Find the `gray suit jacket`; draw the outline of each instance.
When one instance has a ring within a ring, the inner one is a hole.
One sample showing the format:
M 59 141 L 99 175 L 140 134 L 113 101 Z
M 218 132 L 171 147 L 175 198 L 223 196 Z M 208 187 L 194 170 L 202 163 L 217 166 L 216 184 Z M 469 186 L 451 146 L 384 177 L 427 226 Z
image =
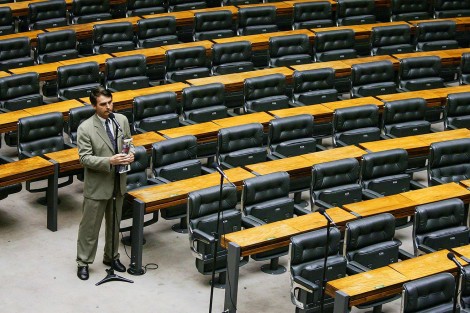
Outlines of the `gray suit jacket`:
M 80 124 L 77 134 L 77 143 L 80 162 L 84 167 L 84 197 L 96 200 L 106 200 L 112 198 L 114 183 L 115 168 L 109 164 L 109 158 L 114 155 L 113 146 L 102 123 L 96 114 Z M 115 113 L 115 116 L 124 132 L 118 131 L 118 152 L 122 151 L 122 138 L 131 138 L 130 127 L 127 119 L 124 115 Z M 120 194 L 124 195 L 126 191 L 126 174 L 120 174 Z

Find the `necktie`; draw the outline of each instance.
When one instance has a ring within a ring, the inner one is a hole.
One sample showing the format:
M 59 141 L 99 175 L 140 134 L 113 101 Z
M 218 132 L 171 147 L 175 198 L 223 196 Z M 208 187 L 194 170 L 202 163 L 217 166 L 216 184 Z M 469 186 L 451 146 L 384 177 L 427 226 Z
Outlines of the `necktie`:
M 109 119 L 106 119 L 105 124 L 106 132 L 112 144 L 114 151 L 114 153 L 116 149 L 114 137 L 111 131 L 109 124 L 110 124 Z

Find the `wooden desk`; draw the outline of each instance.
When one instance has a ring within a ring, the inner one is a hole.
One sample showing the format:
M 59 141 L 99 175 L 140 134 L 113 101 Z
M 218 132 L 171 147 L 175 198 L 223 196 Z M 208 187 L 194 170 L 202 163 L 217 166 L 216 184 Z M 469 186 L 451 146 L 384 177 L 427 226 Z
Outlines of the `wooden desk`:
M 416 203 L 404 196 L 400 194 L 393 195 L 379 198 L 349 204 L 343 205 L 343 208 L 349 212 L 357 216 L 364 217 L 385 213 L 393 214 L 396 218 L 400 218 L 414 215 L 414 208 L 416 207 Z
M 344 63 L 345 60 L 341 61 L 336 61 L 320 62 L 298 65 L 291 66 L 289 67 L 297 71 L 312 70 L 327 68 L 333 68 L 335 71 L 335 77 L 340 78 L 338 77 L 342 77 L 349 76 L 351 72 L 350 65 Z
M 432 91 L 436 96 L 440 97 L 442 106 L 445 106 L 447 101 L 447 96 L 450 94 L 457 93 L 470 92 L 470 85 L 461 85 L 459 86 L 447 87 L 443 88 L 433 89 Z
M 461 31 L 465 31 L 466 27 L 466 23 L 458 18 L 440 18 L 436 19 L 420 20 L 412 21 L 408 21 L 408 23 L 412 25 L 414 32 L 415 30 L 414 29 L 416 28 L 419 23 L 433 22 L 446 21 L 452 21 L 456 23 L 456 31 L 461 32 Z
M 433 143 L 439 142 L 459 139 L 466 138 L 470 138 L 470 130 L 465 128 L 463 129 L 457 129 L 449 131 L 445 131 L 414 136 L 413 137 L 420 141 L 429 146 Z
M 210 122 L 206 122 L 204 123 L 200 123 L 192 125 L 163 130 L 158 131 L 158 133 L 166 138 L 175 138 L 188 135 L 192 135 L 196 137 L 199 144 L 209 142 L 213 142 L 216 140 L 218 132 L 222 127 L 214 123 Z
M 470 188 L 470 179 L 466 180 L 460 181 L 460 185 L 464 186 L 466 188 Z
M 36 46 L 37 42 L 37 35 L 45 32 L 41 30 L 31 30 L 31 31 L 15 33 L 13 34 L 4 35 L 0 36 L 0 40 L 13 39 L 15 38 L 26 37 L 29 39 L 32 46 Z
M 437 56 L 441 58 L 441 62 L 442 66 L 446 67 L 451 66 L 454 64 L 454 60 L 452 56 L 446 53 L 446 50 L 440 50 L 438 51 L 434 51 L 418 52 L 399 54 L 393 54 L 392 56 L 398 59 L 399 60 L 407 58 L 411 58 L 427 56 Z
M 60 66 L 65 66 L 70 65 L 81 64 L 87 62 L 94 62 L 98 63 L 100 71 L 104 72 L 105 68 L 105 64 L 107 59 L 112 58 L 112 55 L 108 54 L 101 54 L 97 55 L 72 59 L 67 60 L 59 61 Z
M 210 58 L 212 51 L 212 47 L 213 43 L 211 41 L 207 40 L 202 40 L 202 41 L 183 43 L 178 44 L 166 45 L 161 47 L 165 52 L 169 50 L 186 48 L 202 46 L 206 49 L 206 56 Z
M 252 47 L 252 51 L 260 51 L 267 50 L 268 48 L 268 41 L 264 34 L 254 34 L 256 35 L 237 36 L 225 38 L 215 39 L 211 40 L 215 43 L 229 43 L 243 41 L 248 41 L 250 42 Z M 273 34 L 277 34 L 275 33 L 270 33 Z
M 147 133 L 139 134 L 132 136 L 134 146 L 143 146 L 146 148 L 147 152 L 150 152 L 152 148 L 153 143 L 159 142 L 165 140 L 165 138 L 158 134 L 154 132 L 145 132 Z
M 342 147 L 311 153 L 303 155 L 303 157 L 310 161 L 312 165 L 344 159 L 349 158 L 355 158 L 359 160 L 366 152 L 358 147 L 352 145 L 350 146 Z
M 165 50 L 161 47 L 155 47 L 153 48 L 149 48 L 133 50 L 113 53 L 111 54 L 115 57 L 119 57 L 136 55 L 140 54 L 145 56 L 146 58 L 146 63 L 149 64 L 163 63 L 165 58 L 165 54 L 166 50 Z
M 285 17 L 285 16 L 289 15 L 289 18 L 293 11 L 293 6 L 285 3 L 283 2 L 271 2 L 269 3 L 252 4 L 240 5 L 235 5 L 239 8 L 247 8 L 258 7 L 273 6 L 276 8 L 276 12 L 277 18 Z
M 356 64 L 360 64 L 373 62 L 384 61 L 389 61 L 393 64 L 394 70 L 398 70 L 399 65 L 399 61 L 395 58 L 391 56 L 387 55 L 382 55 L 378 56 L 374 56 L 358 58 L 342 60 L 343 63 L 350 66 L 351 67 Z
M 434 89 L 429 90 L 415 91 L 408 92 L 398 93 L 386 95 L 382 95 L 376 96 L 379 100 L 387 102 L 415 98 L 421 98 L 425 99 L 427 103 L 427 107 L 434 107 L 441 106 L 441 97 L 434 93 Z
M 269 111 L 267 112 L 277 118 L 280 118 L 294 116 L 302 114 L 308 114 L 313 116 L 315 123 L 324 123 L 328 122 L 332 120 L 333 110 L 330 109 L 322 105 L 319 104 L 315 105 L 311 105 L 291 108 Z
M 417 204 L 415 205 L 421 205 L 439 201 L 453 198 L 457 198 L 461 199 L 465 203 L 470 203 L 470 191 L 464 187 L 456 183 L 449 183 L 425 188 L 406 192 L 400 194 Z
M 333 111 L 337 109 L 344 108 L 373 104 L 379 107 L 379 109 L 382 109 L 384 104 L 383 102 L 373 97 L 365 97 L 361 98 L 358 98 L 346 100 L 344 100 L 332 102 L 323 103 L 322 105 L 329 109 Z
M 466 245 L 461 247 L 451 248 L 450 250 L 455 253 L 458 257 L 465 261 L 465 262 L 470 263 L 470 245 Z
M 229 117 L 221 119 L 213 120 L 211 122 L 225 128 L 242 125 L 252 123 L 261 123 L 264 127 L 266 132 L 268 128 L 268 122 L 274 118 L 270 114 L 263 112 L 259 112 L 257 113 L 245 114 L 233 117 Z
M 191 11 L 179 11 L 181 12 L 176 12 L 164 13 L 149 15 L 144 15 L 143 18 L 148 19 L 152 18 L 156 18 L 170 16 L 175 17 L 176 21 L 176 25 L 181 27 L 182 26 L 189 26 L 193 25 L 194 21 L 194 13 Z
M 457 49 L 445 50 L 445 53 L 452 59 L 453 65 L 458 66 L 460 65 L 461 58 L 463 53 L 468 53 L 470 52 L 470 48 L 459 48 L 461 49 Z
M 72 148 L 59 151 L 48 153 L 43 156 L 46 160 L 52 160 L 58 164 L 59 168 L 59 173 L 65 173 L 82 168 L 84 167 L 80 164 L 78 152 L 78 148 Z
M 1 114 L 0 115 L 0 133 L 4 133 L 17 130 L 17 125 L 20 118 L 31 116 L 31 114 L 24 110 L 16 110 L 18 111 L 13 111 Z
M 2 71 L 0 71 L 0 77 L 5 77 L 10 76 L 10 74 L 6 72 Z
M 370 35 L 370 31 L 362 27 L 362 25 L 353 25 L 349 26 L 345 26 L 331 27 L 323 28 L 311 29 L 317 34 L 321 32 L 331 31 L 340 30 L 351 29 L 354 31 L 356 40 L 368 40 Z
M 29 108 L 23 110 L 32 115 L 36 115 L 49 113 L 54 112 L 59 112 L 63 114 L 64 120 L 68 120 L 69 111 L 70 109 L 80 107 L 85 105 L 77 100 L 66 100 L 68 101 L 63 101 L 45 105 Z
M 22 74 L 31 72 L 35 72 L 39 74 L 39 79 L 42 81 L 53 80 L 57 78 L 57 68 L 62 65 L 58 62 L 53 62 L 55 63 L 42 64 L 25 67 L 10 69 L 7 71 L 13 74 Z

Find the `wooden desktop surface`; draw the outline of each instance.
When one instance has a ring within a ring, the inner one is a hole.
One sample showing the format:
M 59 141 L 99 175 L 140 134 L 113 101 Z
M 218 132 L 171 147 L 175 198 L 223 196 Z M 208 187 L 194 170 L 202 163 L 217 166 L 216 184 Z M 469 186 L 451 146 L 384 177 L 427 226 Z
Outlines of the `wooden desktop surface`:
M 0 77 L 5 77 L 10 76 L 10 74 L 4 71 L 0 71 Z
M 73 108 L 82 107 L 84 104 L 77 100 L 65 100 L 67 101 L 63 101 L 39 106 L 30 108 L 25 108 L 24 111 L 25 111 L 32 115 L 36 115 L 49 113 L 54 112 L 58 112 L 62 113 L 65 120 L 68 120 L 69 110 Z
M 468 263 L 470 263 L 470 245 L 467 245 L 463 246 L 453 248 L 449 249 L 458 256 Z
M 304 114 L 308 114 L 314 116 L 315 123 L 323 123 L 328 122 L 332 120 L 333 110 L 330 109 L 320 104 L 315 105 L 310 105 L 290 108 L 271 111 L 267 112 L 277 118 L 289 117 Z
M 176 12 L 164 13 L 149 15 L 144 15 L 143 18 L 148 19 L 153 18 L 157 18 L 170 16 L 175 17 L 177 26 L 189 26 L 193 25 L 194 21 L 194 13 L 190 11 L 179 11 L 181 12 Z
M 332 102 L 323 103 L 322 105 L 329 109 L 333 111 L 337 109 L 352 107 L 372 104 L 377 106 L 380 108 L 382 108 L 384 104 L 383 102 L 373 97 L 361 97 L 363 98 L 359 98 L 344 100 Z
M 344 159 L 349 158 L 354 158 L 359 159 L 367 152 L 357 146 L 351 145 L 352 146 L 340 147 L 323 151 L 320 151 L 303 155 L 303 157 L 310 161 L 312 165 Z
M 449 94 L 458 93 L 470 92 L 470 85 L 462 85 L 458 86 L 449 87 L 434 89 L 432 90 L 433 94 L 437 95 L 441 100 L 441 105 L 445 106 L 447 101 L 447 97 Z
M 0 165 L 0 187 L 2 187 L 38 178 L 43 178 L 46 176 L 53 174 L 54 170 L 52 163 L 44 159 L 39 156 L 34 156 L 36 157 L 29 158 L 6 164 Z
M 364 217 L 375 215 L 383 213 L 388 213 L 392 214 L 397 218 L 412 216 L 414 213 L 414 208 L 416 207 L 416 203 L 408 198 L 400 194 L 396 194 L 379 198 L 343 205 L 343 208 L 348 211 L 355 215 L 359 216 Z
M 311 29 L 317 34 L 321 32 L 331 31 L 342 30 L 351 29 L 354 31 L 356 40 L 366 40 L 368 39 L 370 35 L 370 31 L 369 30 L 362 27 L 362 25 L 353 25 L 349 26 L 343 26 L 331 27 L 321 28 Z
M 179 127 L 165 130 L 158 131 L 158 133 L 166 138 L 175 138 L 188 135 L 194 135 L 197 139 L 198 143 L 202 143 L 206 142 L 215 141 L 217 136 L 218 132 L 222 127 L 212 122 L 206 122 L 204 123 L 200 123 L 192 125 Z
M 435 94 L 433 89 L 429 90 L 415 91 L 408 92 L 398 93 L 386 95 L 382 95 L 376 96 L 379 100 L 387 102 L 415 98 L 422 98 L 426 100 L 428 107 L 432 107 L 441 106 L 441 98 L 439 95 Z
M 13 111 L 5 113 L 0 114 L 0 133 L 5 133 L 5 132 L 17 130 L 17 126 L 18 122 L 19 119 L 25 117 L 32 116 L 31 114 L 24 110 L 16 110 L 18 111 Z
M 460 181 L 460 184 L 466 188 L 470 188 L 470 179 L 466 180 Z
M 335 77 L 344 77 L 350 75 L 351 69 L 350 71 L 351 66 L 343 62 L 343 61 L 347 61 L 345 60 L 341 61 L 334 61 L 320 62 L 297 65 L 290 66 L 290 69 L 291 68 L 298 71 L 311 70 L 321 69 L 326 68 L 333 68 L 335 71 Z
M 94 62 L 98 63 L 100 70 L 100 71 L 104 71 L 105 67 L 106 60 L 113 57 L 109 54 L 98 54 L 100 55 L 96 55 L 78 58 L 60 61 L 58 63 L 62 66 L 72 65 L 85 63 L 86 62 Z
M 11 69 L 7 70 L 13 74 L 22 74 L 31 72 L 35 72 L 39 74 L 39 78 L 41 81 L 52 80 L 56 79 L 57 77 L 57 68 L 61 66 L 62 65 L 58 62 L 53 62 L 55 63 L 41 64 L 18 68 Z
M 146 58 L 146 63 L 149 64 L 163 63 L 165 58 L 165 50 L 161 47 L 156 47 L 152 48 L 149 48 L 133 50 L 120 52 L 116 52 L 112 53 L 112 56 L 116 57 L 120 57 L 138 55 L 144 55 Z
M 457 183 L 448 183 L 444 184 L 406 192 L 400 194 L 418 205 L 421 205 L 443 200 L 454 198 L 459 198 L 465 203 L 470 203 L 470 191 Z
M 470 130 L 466 128 L 461 128 L 463 129 L 458 129 L 446 131 L 443 131 L 421 135 L 413 136 L 416 139 L 420 141 L 429 146 L 433 143 L 439 142 L 459 139 L 466 138 L 470 138 Z
M 212 120 L 212 122 L 222 127 L 222 128 L 226 128 L 236 126 L 252 123 L 262 123 L 267 131 L 267 126 L 269 122 L 274 117 L 265 112 L 259 112 L 257 113 L 245 114 L 237 116 L 224 118 L 222 119 Z

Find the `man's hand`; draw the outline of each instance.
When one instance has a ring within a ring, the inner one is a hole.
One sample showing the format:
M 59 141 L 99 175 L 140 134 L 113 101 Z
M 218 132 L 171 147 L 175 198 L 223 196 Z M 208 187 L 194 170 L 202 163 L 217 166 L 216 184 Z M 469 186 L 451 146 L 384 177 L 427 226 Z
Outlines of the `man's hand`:
M 133 162 L 134 160 L 134 156 L 131 152 L 130 154 L 117 154 L 110 157 L 109 161 L 111 165 L 127 165 Z

